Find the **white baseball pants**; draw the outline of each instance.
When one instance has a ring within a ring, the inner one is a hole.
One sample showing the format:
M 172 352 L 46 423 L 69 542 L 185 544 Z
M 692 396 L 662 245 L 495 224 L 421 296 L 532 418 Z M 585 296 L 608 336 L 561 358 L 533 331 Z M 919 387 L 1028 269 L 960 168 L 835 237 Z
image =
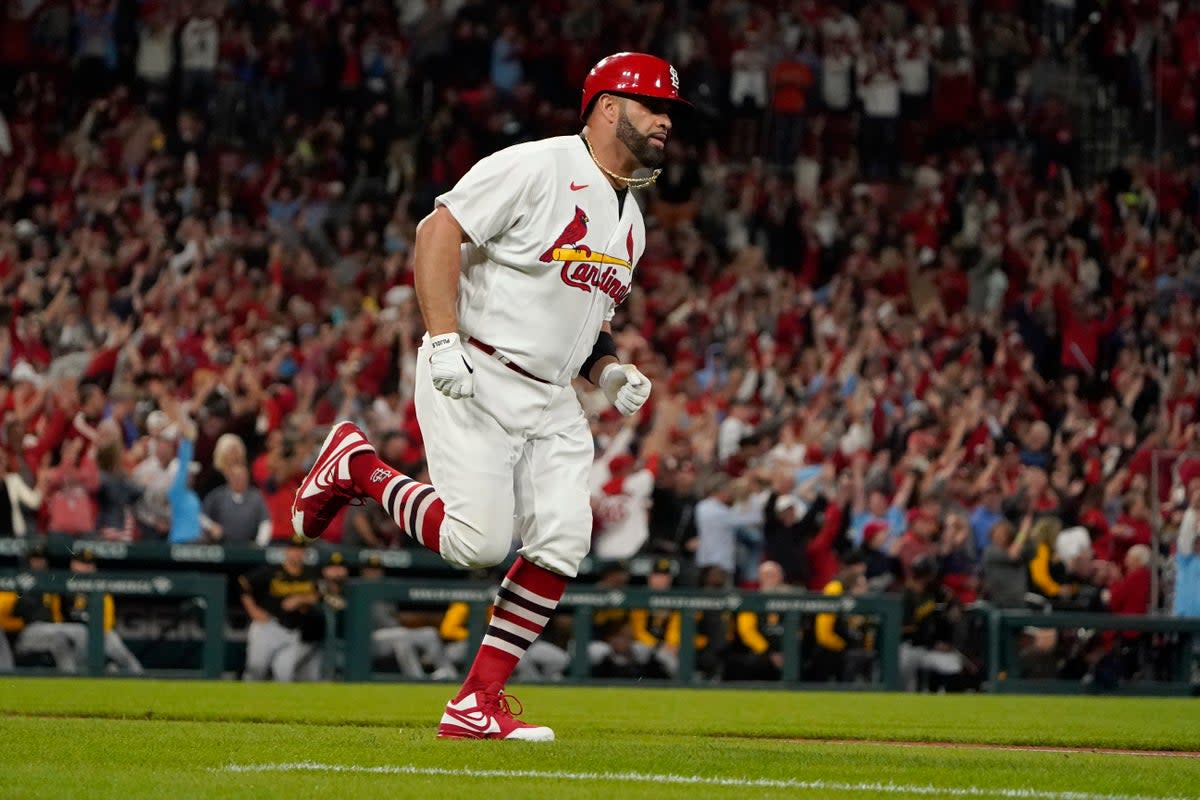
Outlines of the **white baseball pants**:
M 587 481 L 594 450 L 590 430 L 573 388 L 541 383 L 517 373 L 472 345 L 466 344 L 475 369 L 475 396 L 454 401 L 435 390 L 430 379 L 428 347 L 424 343 L 418 352 L 415 401 L 417 416 L 422 430 L 431 482 L 445 505 L 445 517 L 440 534 L 440 552 L 448 562 L 467 569 L 494 566 L 508 556 L 514 536 L 522 542 L 521 556 L 549 570 L 573 578 L 590 546 L 592 521 Z

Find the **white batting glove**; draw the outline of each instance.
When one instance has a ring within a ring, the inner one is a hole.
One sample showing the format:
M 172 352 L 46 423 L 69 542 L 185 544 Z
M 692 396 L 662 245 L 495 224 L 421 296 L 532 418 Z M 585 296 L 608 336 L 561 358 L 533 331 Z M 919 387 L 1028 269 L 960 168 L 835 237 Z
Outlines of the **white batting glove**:
M 632 364 L 609 363 L 601 373 L 599 385 L 606 396 L 618 411 L 625 416 L 629 416 L 637 412 L 647 400 L 651 392 L 651 382 Z
M 474 368 L 457 333 L 446 333 L 431 338 L 429 345 L 431 353 L 429 359 L 432 383 L 439 392 L 452 399 L 472 397 L 474 393 Z

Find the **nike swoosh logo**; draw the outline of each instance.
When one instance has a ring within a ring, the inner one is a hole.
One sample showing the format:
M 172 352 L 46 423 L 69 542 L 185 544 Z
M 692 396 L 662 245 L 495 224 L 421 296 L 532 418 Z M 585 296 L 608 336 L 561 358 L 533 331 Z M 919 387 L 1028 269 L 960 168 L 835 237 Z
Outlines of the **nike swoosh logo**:
M 578 191 L 588 187 L 589 185 L 585 184 L 581 185 L 577 185 L 572 181 L 569 186 L 571 191 Z
M 465 357 L 462 358 L 464 365 L 470 374 L 473 374 L 474 371 L 471 365 L 466 361 Z
M 331 487 L 336 479 L 337 462 L 346 452 L 361 443 L 361 437 L 355 435 L 347 437 L 339 446 L 319 467 L 315 466 L 309 480 L 303 488 L 301 494 L 302 499 L 313 496 Z
M 334 476 L 335 465 L 331 463 L 322 467 L 320 470 L 315 470 L 311 477 L 311 481 L 305 486 L 301 494 L 301 498 L 307 498 L 315 495 L 329 488 L 332 484 Z
M 448 714 L 464 727 L 483 734 L 499 732 L 500 728 L 495 719 L 480 711 L 467 713 L 456 710 L 449 709 Z

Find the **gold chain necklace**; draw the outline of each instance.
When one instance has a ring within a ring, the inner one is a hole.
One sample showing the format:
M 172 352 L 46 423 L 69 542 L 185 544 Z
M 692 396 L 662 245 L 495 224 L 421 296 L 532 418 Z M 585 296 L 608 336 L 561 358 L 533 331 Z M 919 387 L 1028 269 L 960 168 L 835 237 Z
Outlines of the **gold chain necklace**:
M 584 142 L 593 161 L 599 169 L 612 179 L 622 182 L 629 188 L 643 188 L 655 182 L 657 178 L 661 173 L 662 169 L 655 169 L 651 175 L 642 178 L 621 176 L 611 171 L 602 164 L 595 155 L 592 146 L 586 136 L 582 136 Z

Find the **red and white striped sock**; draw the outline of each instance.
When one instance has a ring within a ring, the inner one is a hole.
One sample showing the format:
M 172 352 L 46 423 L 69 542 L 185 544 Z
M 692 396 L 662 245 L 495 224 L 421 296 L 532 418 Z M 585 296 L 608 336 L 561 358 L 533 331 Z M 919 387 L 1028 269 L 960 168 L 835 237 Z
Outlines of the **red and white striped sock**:
M 379 502 L 402 530 L 417 541 L 435 552 L 440 553 L 440 530 L 445 515 L 444 504 L 432 486 L 418 482 L 387 465 L 371 452 L 365 452 L 353 457 L 350 464 L 351 477 L 359 490 Z
M 549 621 L 562 597 L 567 581 L 565 577 L 518 557 L 500 586 L 487 632 L 456 700 L 474 691 L 486 689 L 494 683 L 505 685 L 526 650 L 533 643 Z

